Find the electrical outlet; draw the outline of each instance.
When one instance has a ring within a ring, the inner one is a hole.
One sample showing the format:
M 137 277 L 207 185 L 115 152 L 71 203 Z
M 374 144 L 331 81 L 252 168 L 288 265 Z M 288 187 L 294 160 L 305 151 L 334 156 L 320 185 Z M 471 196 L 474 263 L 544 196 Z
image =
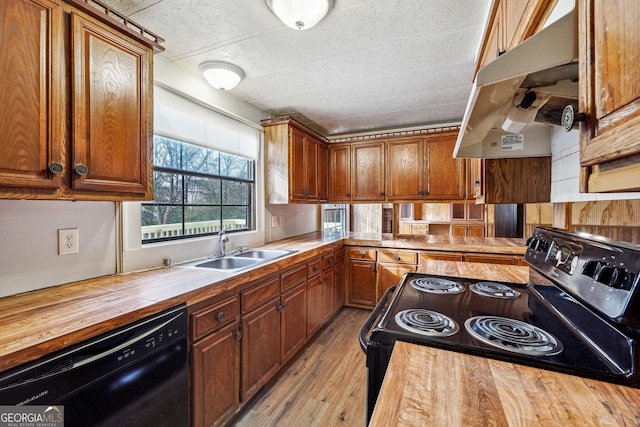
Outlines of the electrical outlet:
M 276 215 L 272 215 L 272 217 L 271 226 L 274 227 L 278 226 L 278 216 Z
M 280 215 L 279 219 L 279 223 L 281 226 L 284 225 L 285 221 L 285 219 L 284 215 Z
M 70 254 L 79 253 L 79 230 L 76 228 L 72 229 L 58 229 L 58 237 L 59 255 L 65 255 Z

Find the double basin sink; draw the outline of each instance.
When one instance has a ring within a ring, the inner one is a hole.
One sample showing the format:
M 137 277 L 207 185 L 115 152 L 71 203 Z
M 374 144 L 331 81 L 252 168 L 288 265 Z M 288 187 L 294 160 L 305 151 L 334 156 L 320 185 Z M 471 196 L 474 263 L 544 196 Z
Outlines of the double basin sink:
M 177 267 L 186 268 L 199 268 L 229 272 L 236 272 L 259 265 L 263 263 L 277 259 L 296 252 L 295 250 L 279 250 L 255 249 L 205 260 L 199 260 L 177 265 Z

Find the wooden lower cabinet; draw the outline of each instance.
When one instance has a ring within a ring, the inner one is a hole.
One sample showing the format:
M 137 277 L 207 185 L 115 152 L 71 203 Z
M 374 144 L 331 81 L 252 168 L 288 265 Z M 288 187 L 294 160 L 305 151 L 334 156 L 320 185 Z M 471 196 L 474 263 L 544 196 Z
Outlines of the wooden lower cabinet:
M 437 252 L 420 252 L 419 257 L 419 262 L 420 264 L 426 261 L 434 260 L 453 261 L 457 261 L 461 262 L 464 261 L 464 257 L 463 253 L 457 252 Z
M 396 264 L 381 263 L 377 265 L 376 302 L 379 301 L 387 289 L 398 284 L 405 273 L 416 272 L 416 265 Z
M 281 335 L 281 314 L 279 308 L 279 298 L 274 298 L 258 308 L 244 315 L 241 320 L 242 326 L 242 344 L 241 397 L 244 402 L 250 397 L 276 373 L 280 367 Z
M 288 291 L 281 296 L 279 308 L 281 312 L 281 350 L 280 355 L 281 363 L 284 363 L 292 357 L 305 343 L 307 336 L 307 294 L 306 283 L 303 282 L 295 288 Z
M 518 259 L 523 257 L 510 256 L 506 255 L 482 254 L 468 254 L 464 256 L 466 262 L 473 262 L 494 264 L 515 265 L 519 265 Z
M 308 336 L 312 336 L 315 332 L 319 330 L 322 324 L 322 313 L 321 306 L 323 298 L 323 292 L 320 280 L 320 276 L 319 274 L 309 279 L 307 283 L 307 314 L 306 331 Z
M 353 260 L 349 260 L 349 279 L 347 297 L 347 304 L 350 305 L 365 307 L 373 307 L 376 302 L 376 265 L 375 261 Z
M 344 298 L 345 291 L 344 286 L 345 279 L 344 276 L 344 261 L 339 261 L 334 266 L 333 292 L 333 307 L 332 314 L 338 311 L 344 304 L 345 299 Z
M 220 425 L 237 410 L 239 403 L 240 371 L 240 344 L 239 323 L 235 322 L 209 335 L 193 344 L 192 381 L 192 422 L 195 427 Z

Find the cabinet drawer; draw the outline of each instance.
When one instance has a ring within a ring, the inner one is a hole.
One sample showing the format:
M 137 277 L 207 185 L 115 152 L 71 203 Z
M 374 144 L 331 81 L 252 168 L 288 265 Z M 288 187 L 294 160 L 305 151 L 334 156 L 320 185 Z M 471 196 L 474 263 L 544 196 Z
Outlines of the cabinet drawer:
M 321 259 L 317 259 L 308 263 L 308 271 L 307 275 L 309 279 L 310 278 L 320 273 L 322 266 L 322 261 Z
M 323 270 L 329 268 L 333 266 L 334 262 L 334 258 L 333 254 L 331 254 L 323 256 L 322 261 L 323 266 Z
M 289 289 L 297 285 L 305 282 L 307 278 L 307 268 L 305 264 L 288 271 L 281 274 L 282 281 L 281 285 L 282 291 Z
M 465 262 L 472 262 L 483 263 L 496 264 L 515 265 L 515 258 L 510 256 L 490 255 L 484 255 L 479 254 L 475 255 L 465 255 Z
M 334 260 L 335 264 L 337 264 L 343 261 L 344 261 L 345 255 L 345 251 L 342 249 L 338 250 L 336 250 L 334 254 Z
M 413 252 L 398 251 L 388 250 L 378 250 L 378 261 L 381 262 L 401 263 L 408 264 L 417 264 L 417 253 Z
M 368 248 L 350 248 L 349 251 L 349 258 L 351 259 L 374 260 L 376 260 L 376 250 Z
M 278 276 L 259 284 L 251 288 L 241 292 L 242 314 L 256 307 L 265 301 L 266 301 L 279 294 L 280 286 L 280 277 Z
M 237 319 L 239 312 L 238 298 L 234 297 L 227 299 L 192 314 L 193 334 L 193 342 L 204 336 L 221 328 Z

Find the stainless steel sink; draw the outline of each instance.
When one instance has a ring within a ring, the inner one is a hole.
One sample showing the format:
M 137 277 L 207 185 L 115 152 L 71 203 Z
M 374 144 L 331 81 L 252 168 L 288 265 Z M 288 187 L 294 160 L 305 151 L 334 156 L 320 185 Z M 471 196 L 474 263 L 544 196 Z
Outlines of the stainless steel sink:
M 227 270 L 232 270 L 246 268 L 254 265 L 259 263 L 259 261 L 254 259 L 245 259 L 234 257 L 224 257 L 200 263 L 195 265 L 195 267 L 204 268 L 209 268 Z
M 260 250 L 256 249 L 254 250 L 250 250 L 233 255 L 236 258 L 242 258 L 259 259 L 270 260 L 278 258 L 295 252 L 296 251 L 278 250 Z
M 255 249 L 239 253 L 211 259 L 207 260 L 197 260 L 175 266 L 182 268 L 201 268 L 229 272 L 236 272 L 279 258 L 298 251 L 282 250 L 263 250 Z

